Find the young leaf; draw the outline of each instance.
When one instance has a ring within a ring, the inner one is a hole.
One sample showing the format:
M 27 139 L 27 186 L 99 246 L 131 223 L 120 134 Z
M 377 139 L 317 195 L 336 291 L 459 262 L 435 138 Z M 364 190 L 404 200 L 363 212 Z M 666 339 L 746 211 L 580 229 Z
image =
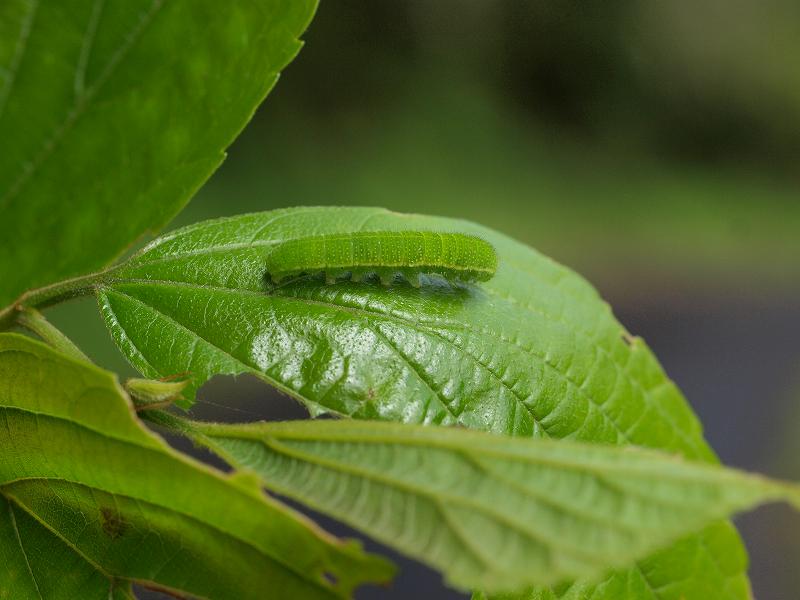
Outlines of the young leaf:
M 136 420 L 129 400 L 111 374 L 61 354 L 40 343 L 16 334 L 0 334 L 0 537 L 0 597 L 29 598 L 108 598 L 110 586 L 129 581 L 208 598 L 263 598 L 265 594 L 288 598 L 346 598 L 357 583 L 386 580 L 391 570 L 382 560 L 365 555 L 354 543 L 340 543 L 297 514 L 263 495 L 257 486 L 222 475 L 174 451 Z
M 224 152 L 300 47 L 298 39 L 313 13 L 316 0 L 233 0 L 222 6 L 214 0 L 76 0 L 68 3 L 33 0 L 5 0 L 0 5 L 0 165 L 0 235 L 5 257 L 0 263 L 0 306 L 6 305 L 26 289 L 102 267 L 148 230 L 153 232 L 169 221 L 223 160 Z
M 296 208 L 210 221 L 188 227 L 157 240 L 125 265 L 97 290 L 101 311 L 116 342 L 132 363 L 147 377 L 158 378 L 189 372 L 193 380 L 185 396 L 214 374 L 254 373 L 317 411 L 324 410 L 356 418 L 459 425 L 526 437 L 551 437 L 659 448 L 694 459 L 714 461 L 696 417 L 642 340 L 628 334 L 587 281 L 530 248 L 493 231 L 464 221 L 396 213 L 374 208 Z M 402 231 L 425 230 L 474 234 L 493 245 L 499 258 L 496 275 L 486 283 L 462 286 L 435 279 L 418 289 L 402 284 L 389 289 L 367 282 L 340 282 L 333 285 L 306 279 L 267 292 L 265 264 L 270 250 L 284 241 L 316 235 L 366 231 Z M 728 590 L 725 600 L 747 599 L 746 556 L 733 526 L 722 522 L 646 560 L 577 598 L 618 600 L 660 597 L 654 588 L 702 600 L 707 589 Z
M 138 378 L 131 378 L 126 380 L 123 387 L 129 395 L 136 410 L 161 408 L 179 398 L 181 393 L 186 386 L 186 382 L 180 381 L 162 381 Z
M 461 588 L 478 587 L 498 591 L 515 590 L 534 583 L 552 584 L 575 578 L 595 579 L 613 567 L 627 567 L 650 552 L 729 514 L 768 501 L 787 500 L 800 509 L 800 487 L 705 463 L 687 461 L 650 450 L 561 441 L 521 439 L 453 428 L 426 427 L 372 422 L 326 420 L 235 425 L 195 424 L 197 438 L 238 468 L 256 471 L 266 486 L 353 525 L 377 539 L 440 569 L 452 584 Z

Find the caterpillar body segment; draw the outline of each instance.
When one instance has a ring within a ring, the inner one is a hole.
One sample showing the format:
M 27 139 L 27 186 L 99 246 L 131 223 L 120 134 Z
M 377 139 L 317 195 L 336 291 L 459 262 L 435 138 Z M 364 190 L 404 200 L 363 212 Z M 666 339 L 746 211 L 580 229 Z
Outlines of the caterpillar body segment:
M 420 275 L 436 274 L 457 282 L 487 281 L 496 273 L 497 257 L 492 245 L 479 237 L 457 233 L 442 233 L 427 231 L 387 231 L 320 235 L 286 241 L 276 246 L 267 258 L 267 271 L 275 284 L 302 275 L 323 275 L 329 284 L 347 278 L 357 281 L 377 277 L 385 285 L 390 285 L 398 279 L 403 279 L 418 287 L 420 283 Z

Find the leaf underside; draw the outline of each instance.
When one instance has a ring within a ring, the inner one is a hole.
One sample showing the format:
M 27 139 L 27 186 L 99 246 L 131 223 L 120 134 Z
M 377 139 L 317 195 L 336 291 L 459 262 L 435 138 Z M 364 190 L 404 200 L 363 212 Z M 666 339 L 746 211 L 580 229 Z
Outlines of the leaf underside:
M 254 471 L 267 486 L 344 521 L 382 541 L 440 569 L 451 584 L 462 589 L 516 590 L 533 582 L 554 584 L 570 579 L 597 580 L 612 566 L 623 567 L 710 522 L 765 501 L 785 499 L 800 508 L 799 488 L 706 463 L 684 461 L 667 454 L 617 446 L 506 437 L 456 428 L 437 428 L 375 422 L 324 420 L 234 425 L 197 425 L 203 442 L 238 468 Z
M 628 334 L 590 285 L 579 276 L 524 245 L 488 229 L 462 221 L 362 208 L 301 208 L 272 211 L 201 223 L 175 232 L 151 244 L 97 290 L 101 312 L 119 348 L 144 375 L 155 378 L 189 373 L 188 399 L 206 379 L 217 374 L 253 373 L 306 404 L 314 413 L 325 411 L 354 418 L 455 425 L 527 437 L 550 437 L 660 448 L 696 460 L 717 461 L 703 439 L 700 423 L 643 341 Z M 315 235 L 355 232 L 425 230 L 474 234 L 492 243 L 500 260 L 495 278 L 481 285 L 458 285 L 432 277 L 419 289 L 399 284 L 388 290 L 372 282 L 341 282 L 331 286 L 309 278 L 267 292 L 265 266 L 270 250 L 283 241 Z M 610 577 L 602 585 L 565 585 L 523 593 L 518 598 L 702 600 L 711 589 L 715 598 L 734 600 L 749 598 L 746 555 L 734 527 L 722 521 Z
M 0 528 L 0 598 L 104 599 L 130 597 L 130 581 L 207 598 L 261 598 L 265 596 L 331 599 L 349 596 L 354 586 L 367 581 L 385 581 L 391 570 L 381 559 L 365 555 L 357 546 L 332 539 L 298 515 L 264 496 L 256 486 L 222 475 L 170 449 L 162 440 L 139 425 L 128 399 L 112 375 L 87 364 L 74 361 L 27 337 L 0 333 Z
M 315 0 L 237 0 L 225 3 L 225 10 L 214 0 L 73 0 L 67 3 L 42 0 L 2 0 L 0 8 L 0 207 L 4 260 L 0 262 L 0 307 L 8 304 L 24 290 L 104 267 L 146 232 L 158 230 L 174 216 L 224 159 L 224 151 L 248 120 L 300 46 L 298 39 L 314 12 Z

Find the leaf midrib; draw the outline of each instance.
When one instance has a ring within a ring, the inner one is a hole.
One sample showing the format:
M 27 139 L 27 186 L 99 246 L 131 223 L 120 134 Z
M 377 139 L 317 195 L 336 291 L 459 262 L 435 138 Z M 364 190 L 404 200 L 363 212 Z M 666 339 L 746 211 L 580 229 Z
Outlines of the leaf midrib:
M 530 528 L 521 526 L 511 520 L 504 514 L 478 502 L 472 502 L 463 497 L 415 486 L 406 482 L 390 478 L 379 473 L 328 458 L 305 452 L 294 447 L 287 446 L 273 439 L 261 439 L 261 443 L 278 453 L 311 464 L 315 464 L 325 468 L 363 478 L 391 488 L 398 488 L 412 495 L 422 496 L 435 503 L 442 501 L 474 510 L 504 524 L 510 529 L 521 533 L 537 543 L 562 548 L 567 553 L 599 566 L 605 563 L 597 561 L 597 556 L 586 552 L 585 549 L 563 543 L 564 538 L 556 536 L 551 539 Z M 269 486 L 275 485 L 270 481 Z M 284 487 L 283 492 L 288 492 Z
M 353 436 L 343 439 L 308 436 L 302 437 L 262 434 L 257 436 L 235 435 L 235 431 L 222 431 L 215 433 L 212 428 L 207 435 L 211 437 L 226 437 L 248 441 L 257 441 L 265 444 L 270 440 L 284 440 L 304 442 L 340 443 L 344 444 L 387 445 L 433 448 L 456 453 L 474 464 L 489 475 L 517 487 L 523 494 L 541 497 L 542 501 L 550 503 L 555 501 L 541 495 L 538 491 L 530 489 L 486 467 L 482 458 L 491 457 L 510 462 L 525 463 L 536 466 L 543 466 L 560 470 L 568 470 L 582 474 L 589 474 L 621 494 L 634 495 L 645 501 L 684 511 L 688 508 L 685 503 L 671 501 L 663 497 L 647 495 L 638 491 L 618 486 L 615 481 L 608 479 L 609 475 L 620 476 L 647 476 L 652 470 L 646 467 L 630 468 L 625 465 L 612 464 L 582 463 L 505 453 L 480 445 L 480 455 L 471 449 L 439 443 L 433 438 L 424 440 L 420 439 L 407 443 L 405 437 L 392 440 Z M 679 473 L 662 475 L 672 475 L 669 479 L 678 484 L 688 484 L 707 481 L 705 474 L 699 472 L 690 477 Z M 574 506 L 568 509 L 579 516 L 595 520 L 602 520 L 601 516 L 578 512 Z M 776 487 L 768 482 L 763 482 L 756 476 L 748 475 L 748 483 L 754 485 L 763 483 L 765 487 Z M 706 463 L 699 462 L 692 466 L 706 470 Z M 731 477 L 738 483 L 745 481 L 741 476 Z M 309 456 L 318 456 L 315 454 L 303 453 Z M 556 508 L 565 509 L 561 504 Z M 617 526 L 618 521 L 611 523 Z M 282 443 L 282 447 L 290 447 Z
M 304 432 L 284 427 L 284 422 L 270 422 L 263 425 L 256 423 L 246 423 L 230 429 L 225 425 L 218 425 L 195 422 L 201 431 L 213 437 L 228 437 L 238 439 L 253 440 L 255 433 L 259 440 L 263 437 L 303 442 L 362 443 L 369 445 L 386 444 L 394 444 L 400 446 L 432 447 L 444 450 L 469 453 L 470 448 L 465 448 L 442 440 L 437 436 L 424 436 L 416 437 L 392 434 L 389 430 L 392 426 L 380 421 L 369 425 L 388 431 L 377 438 L 371 432 L 366 434 L 347 427 L 345 433 L 338 434 L 329 430 Z M 482 454 L 513 462 L 525 462 L 535 465 L 590 472 L 600 475 L 608 474 L 604 469 L 612 470 L 616 473 L 638 475 L 649 473 L 649 467 L 635 467 L 618 462 L 602 463 L 595 462 L 584 463 L 558 458 L 533 457 L 529 454 L 506 452 L 491 445 L 476 445 Z M 534 442 L 558 447 L 571 444 L 567 441 L 547 439 Z M 694 460 L 693 468 L 706 469 L 716 469 L 711 464 Z M 518 438 L 510 437 L 502 441 L 509 444 L 530 442 L 527 438 Z M 474 433 L 476 438 L 494 434 L 474 430 L 458 431 L 462 433 Z M 688 461 L 678 455 L 666 454 L 678 465 Z M 647 453 L 655 453 L 657 450 L 640 448 L 636 452 Z M 598 451 L 607 447 L 598 444 Z M 607 446 L 609 450 L 617 446 Z
M 434 336 L 463 353 L 482 368 L 514 397 L 516 401 L 531 417 L 534 422 L 545 435 L 549 435 L 539 418 L 527 404 L 524 398 L 489 367 L 473 355 L 442 336 L 433 329 L 420 327 L 396 316 L 352 307 L 311 300 L 285 296 L 277 296 L 283 301 L 322 306 L 328 309 L 350 314 L 365 320 L 367 328 L 377 336 L 410 367 L 422 384 L 428 388 L 449 415 L 458 420 L 460 416 L 451 409 L 445 397 L 420 373 L 420 369 L 381 331 L 369 322 L 370 317 L 392 322 L 398 325 L 410 327 L 422 333 Z M 255 374 L 283 392 L 303 402 L 315 402 L 279 382 L 233 355 L 157 308 L 115 287 L 109 287 L 116 293 L 121 294 L 159 314 L 185 331 L 195 336 L 237 362 L 248 372 Z M 259 297 L 265 297 L 264 293 L 251 290 L 156 279 L 126 278 L 117 278 L 109 283 L 187 287 L 191 289 L 201 289 Z M 330 411 L 336 414 L 341 414 L 334 410 Z
M 714 563 L 716 569 L 725 580 L 735 579 L 737 575 L 730 575 L 723 572 L 716 558 L 709 548 L 704 538 L 699 534 L 698 536 L 700 549 L 711 558 Z M 639 572 L 648 588 L 654 598 L 661 598 L 657 590 L 661 588 L 654 588 L 652 584 L 639 563 L 638 562 L 630 567 Z M 321 462 L 317 459 L 310 461 L 308 459 L 308 455 L 298 450 L 296 459 L 308 462 Z M 274 448 L 276 452 L 292 455 L 289 453 L 295 449 L 289 448 L 283 444 L 277 443 L 282 448 Z M 292 492 L 291 488 L 270 482 L 270 485 L 276 488 L 283 488 L 283 492 L 290 496 Z M 331 461 L 333 465 L 321 465 L 333 469 L 337 469 L 346 471 L 349 469 L 342 469 L 341 464 L 335 461 Z M 368 438 L 348 438 L 348 441 L 364 441 L 368 442 L 373 441 Z M 243 435 L 239 436 L 231 436 L 237 439 L 243 439 L 247 441 L 254 441 L 253 438 Z M 666 506 L 671 506 L 674 504 L 665 501 L 660 498 L 656 498 L 657 502 Z M 421 440 L 414 440 L 414 445 L 423 446 L 430 445 Z M 569 467 L 573 465 L 565 463 L 556 463 L 556 466 L 565 466 Z M 470 552 L 484 562 L 481 554 L 474 552 Z M 435 496 L 429 495 L 429 497 L 434 503 L 439 502 Z M 308 438 L 298 437 L 299 440 L 304 441 L 313 439 L 310 435 Z M 513 458 L 520 458 L 515 455 L 508 456 L 506 455 L 501 455 L 502 457 Z M 391 487 L 397 484 L 390 480 L 387 486 Z M 256 441 L 269 445 L 266 440 L 259 439 Z M 329 441 L 345 441 L 338 438 L 334 437 Z M 579 463 L 575 465 L 576 470 L 583 468 Z M 464 454 L 469 459 L 473 458 L 466 451 Z M 324 509 L 325 507 L 317 505 L 317 509 Z M 452 447 L 443 446 L 443 448 L 452 450 Z M 350 469 L 354 475 L 360 474 Z M 645 499 L 652 500 L 654 499 L 648 496 Z M 599 520 L 595 517 L 591 517 L 592 520 Z M 380 479 L 380 476 L 377 476 L 373 479 Z M 531 491 L 526 492 L 536 496 Z M 614 525 L 619 527 L 619 524 L 615 522 Z M 625 469 L 616 469 L 621 472 Z M 412 486 L 411 490 L 413 494 L 414 489 Z M 699 462 L 698 465 L 706 465 Z M 557 507 L 563 510 L 565 507 Z M 585 515 L 577 515 L 583 518 Z M 434 440 L 432 445 L 436 445 Z M 567 512 L 572 512 L 570 508 Z M 284 451 L 288 448 L 289 452 Z M 682 508 L 686 508 L 679 505 L 677 505 Z M 482 448 L 482 452 L 486 449 Z M 640 469 L 639 474 L 642 474 Z M 317 455 L 310 455 L 314 457 Z
M 504 387 L 510 392 L 515 399 L 530 415 L 544 433 L 551 435 L 541 423 L 541 419 L 518 393 L 495 373 L 474 356 L 435 330 L 436 327 L 450 328 L 446 325 L 421 321 L 411 322 L 395 315 L 327 302 L 289 296 L 276 296 L 282 300 L 310 306 L 319 306 L 332 311 L 344 312 L 365 319 L 378 319 L 390 322 L 403 328 L 411 328 L 423 334 L 434 336 L 467 356 L 483 368 Z M 246 289 L 168 280 L 119 277 L 110 282 L 112 291 L 122 294 L 160 314 L 193 335 L 200 337 L 199 334 L 153 306 L 113 286 L 113 284 L 146 285 L 170 287 L 178 287 L 244 295 L 261 298 L 266 297 L 266 293 Z M 504 343 L 513 345 L 525 353 L 534 356 L 571 386 L 592 405 L 626 442 L 633 443 L 626 433 L 604 408 L 602 403 L 593 398 L 581 385 L 542 356 L 521 345 L 504 339 L 495 335 L 494 337 Z M 238 362 L 249 372 L 265 377 L 271 383 L 286 393 L 304 401 L 309 400 L 272 379 L 206 339 L 200 338 Z M 649 399 L 647 404 L 656 407 L 656 403 Z M 646 399 L 650 396 L 644 392 Z M 421 377 L 422 383 L 427 383 Z M 675 435 L 681 435 L 677 430 Z M 686 438 L 687 443 L 692 441 Z

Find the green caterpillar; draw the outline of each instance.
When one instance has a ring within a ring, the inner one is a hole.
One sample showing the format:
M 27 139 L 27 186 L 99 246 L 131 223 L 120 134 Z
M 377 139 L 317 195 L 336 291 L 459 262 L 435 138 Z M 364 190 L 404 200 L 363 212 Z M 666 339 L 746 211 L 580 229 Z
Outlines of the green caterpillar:
M 441 233 L 426 231 L 388 231 L 319 235 L 285 241 L 277 245 L 267 257 L 267 271 L 275 283 L 302 275 L 324 275 L 329 284 L 348 277 L 355 281 L 377 276 L 384 285 L 390 285 L 399 277 L 419 288 L 419 275 L 436 274 L 458 282 L 487 281 L 494 275 L 497 267 L 497 256 L 492 245 L 476 236 L 454 233 Z

